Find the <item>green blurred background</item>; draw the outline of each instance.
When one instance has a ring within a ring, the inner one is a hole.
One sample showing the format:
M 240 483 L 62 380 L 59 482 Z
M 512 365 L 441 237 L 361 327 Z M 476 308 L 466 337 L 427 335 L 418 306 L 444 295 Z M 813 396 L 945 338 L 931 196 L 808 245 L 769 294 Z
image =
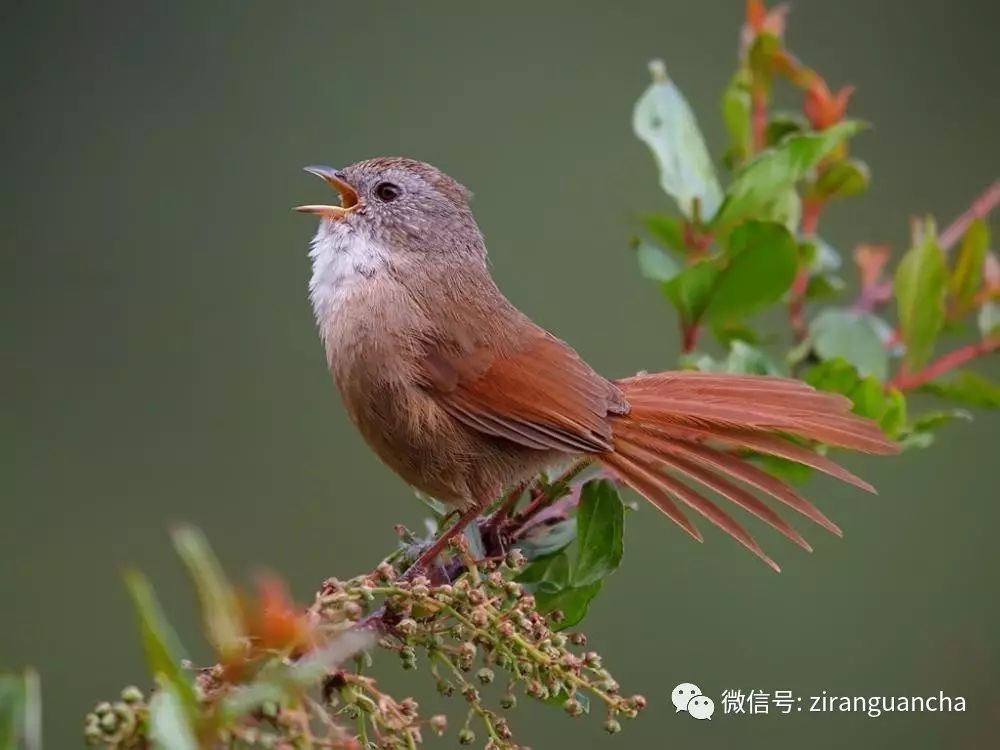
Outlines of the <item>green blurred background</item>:
M 148 571 L 194 655 L 203 655 L 189 589 L 165 533 L 179 519 L 204 527 L 231 572 L 245 578 L 261 565 L 282 572 L 304 600 L 324 577 L 366 571 L 392 546 L 395 521 L 419 527 L 422 512 L 405 487 L 369 453 L 348 423 L 328 378 L 305 294 L 312 220 L 291 213 L 291 205 L 325 199 L 323 187 L 299 168 L 315 161 L 340 165 L 377 154 L 407 154 L 435 163 L 472 188 L 499 282 L 515 303 L 576 347 L 608 376 L 673 365 L 678 345 L 672 313 L 635 268 L 627 246 L 635 212 L 665 208 L 651 158 L 630 132 L 631 105 L 647 83 L 646 60 L 661 55 L 694 108 L 715 154 L 724 146 L 717 99 L 733 67 L 742 2 L 505 3 L 136 3 L 6 3 L 3 8 L 0 204 L 3 262 L 3 479 L 0 524 L 0 665 L 35 665 L 42 674 L 49 747 L 77 747 L 84 711 L 130 682 L 147 683 L 120 572 L 130 562 Z M 647 506 L 628 518 L 625 565 L 596 601 L 587 630 L 627 691 L 645 693 L 651 709 L 616 739 L 602 737 L 599 717 L 573 721 L 554 710 L 518 708 L 513 728 L 535 748 L 570 747 L 994 747 L 999 726 L 997 416 L 982 413 L 975 423 L 949 426 L 936 447 L 894 459 L 849 461 L 881 488 L 879 499 L 817 479 L 810 493 L 846 530 L 842 542 L 810 528 L 811 556 L 754 525 L 786 571 L 777 577 L 717 532 L 696 546 Z M 995 2 L 799 1 L 790 19 L 789 44 L 834 84 L 857 83 L 852 112 L 877 124 L 856 145 L 876 176 L 867 196 L 832 207 L 823 223 L 826 238 L 846 250 L 859 239 L 904 243 L 910 213 L 932 211 L 944 222 L 960 212 L 998 173 L 1000 107 Z M 668 692 L 680 681 L 694 681 L 717 700 L 724 689 L 794 690 L 801 695 L 963 695 L 969 703 L 965 714 L 722 716 L 703 723 L 673 713 Z M 393 667 L 388 683 L 433 705 L 426 674 L 399 676 Z

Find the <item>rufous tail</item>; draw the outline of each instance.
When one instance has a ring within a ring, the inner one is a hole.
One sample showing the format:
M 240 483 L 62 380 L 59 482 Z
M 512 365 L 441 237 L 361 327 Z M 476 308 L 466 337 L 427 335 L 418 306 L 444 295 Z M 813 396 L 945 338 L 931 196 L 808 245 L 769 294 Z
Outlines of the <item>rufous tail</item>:
M 688 506 L 740 542 L 777 572 L 779 567 L 741 525 L 702 494 L 705 488 L 745 509 L 805 549 L 812 550 L 807 541 L 776 512 L 747 488 L 752 488 L 786 505 L 839 536 L 842 530 L 783 481 L 759 468 L 744 457 L 749 452 L 779 457 L 811 467 L 874 494 L 874 487 L 804 444 L 802 440 L 877 454 L 898 453 L 899 446 L 885 436 L 875 422 L 850 413 L 851 401 L 842 395 L 818 391 L 803 382 L 783 378 L 680 371 L 640 375 L 618 381 L 631 407 L 629 414 L 612 417 L 614 451 L 598 455 L 597 459 L 699 542 L 702 536 L 680 508 Z

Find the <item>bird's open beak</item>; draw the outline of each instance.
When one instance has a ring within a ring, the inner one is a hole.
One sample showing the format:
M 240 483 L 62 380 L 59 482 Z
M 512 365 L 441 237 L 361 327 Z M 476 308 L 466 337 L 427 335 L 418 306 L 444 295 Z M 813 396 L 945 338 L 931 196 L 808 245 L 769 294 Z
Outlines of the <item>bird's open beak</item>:
M 325 166 L 306 166 L 304 170 L 321 178 L 329 185 L 338 191 L 340 198 L 340 205 L 307 205 L 297 206 L 294 210 L 304 213 L 308 213 L 335 220 L 342 218 L 358 204 L 359 198 L 357 191 L 346 181 L 342 172 L 331 167 Z

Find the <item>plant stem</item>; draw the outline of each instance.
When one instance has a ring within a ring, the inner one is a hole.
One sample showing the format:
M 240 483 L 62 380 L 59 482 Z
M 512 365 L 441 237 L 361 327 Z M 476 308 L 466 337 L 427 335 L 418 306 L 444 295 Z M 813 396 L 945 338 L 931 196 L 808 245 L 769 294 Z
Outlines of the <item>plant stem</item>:
M 518 516 L 518 521 L 522 525 L 556 498 L 551 493 L 543 491 L 524 508 Z M 593 463 L 591 458 L 584 458 L 574 463 L 561 474 L 551 485 L 557 487 L 568 483 Z
M 478 516 L 482 509 L 481 505 L 474 505 L 463 512 L 461 516 L 428 547 L 406 571 L 407 576 L 411 571 L 420 575 L 430 567 L 438 556 L 447 546 L 452 539 L 460 533 Z
M 901 390 L 911 390 L 931 381 L 943 374 L 958 367 L 976 358 L 1000 349 L 1000 337 L 995 336 L 959 348 L 941 356 L 916 373 L 900 372 L 887 383 L 887 388 L 895 387 Z
M 795 341 L 799 343 L 805 340 L 808 334 L 805 318 L 805 295 L 808 288 L 809 278 L 809 269 L 803 265 L 798 270 L 790 291 L 790 297 L 788 307 L 789 320 Z M 810 200 L 806 199 L 803 204 L 801 227 L 802 234 L 808 237 L 814 236 L 818 228 L 819 218 L 824 205 L 824 201 Z
M 697 323 L 682 323 L 682 352 L 686 354 L 692 352 L 696 347 L 700 328 Z
M 939 234 L 939 244 L 943 250 L 947 251 L 956 245 L 972 222 L 987 215 L 1000 204 L 1000 178 L 983 191 L 973 202 L 970 207 Z

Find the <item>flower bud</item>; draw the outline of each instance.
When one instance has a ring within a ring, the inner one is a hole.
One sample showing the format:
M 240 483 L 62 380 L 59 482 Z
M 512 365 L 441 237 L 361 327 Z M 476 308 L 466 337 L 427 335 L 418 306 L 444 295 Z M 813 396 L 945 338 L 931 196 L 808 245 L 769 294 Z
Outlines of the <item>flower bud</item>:
M 447 728 L 447 717 L 442 714 L 438 714 L 431 717 L 428 722 L 431 729 L 439 736 L 443 735 Z
M 527 561 L 524 552 L 518 548 L 508 551 L 505 562 L 511 568 L 515 570 L 519 570 L 524 567 Z
M 123 701 L 129 704 L 135 704 L 143 702 L 144 696 L 142 692 L 138 687 L 132 686 L 128 686 L 122 690 L 121 697 Z
M 458 732 L 458 738 L 459 744 L 464 745 L 471 745 L 475 740 L 475 735 L 471 730 L 464 728 Z
M 429 596 L 430 591 L 428 585 L 422 584 L 414 583 L 411 590 L 412 594 L 416 597 L 420 598 Z
M 482 667 L 476 674 L 478 680 L 484 685 L 492 683 L 495 677 L 493 670 L 487 667 Z
M 436 684 L 437 692 L 443 696 L 450 697 L 454 692 L 454 685 L 446 680 L 439 679 Z
M 420 705 L 411 697 L 407 697 L 400 701 L 399 704 L 400 709 L 403 715 L 412 718 L 416 716 Z

